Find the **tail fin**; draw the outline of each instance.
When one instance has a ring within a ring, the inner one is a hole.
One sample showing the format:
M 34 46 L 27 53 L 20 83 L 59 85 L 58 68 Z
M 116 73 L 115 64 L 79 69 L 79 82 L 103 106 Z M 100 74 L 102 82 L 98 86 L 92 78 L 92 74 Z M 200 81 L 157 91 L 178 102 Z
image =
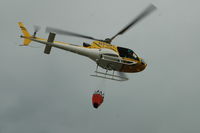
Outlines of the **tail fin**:
M 28 31 L 25 27 L 23 23 L 22 22 L 18 22 L 19 27 L 20 27 L 23 34 L 22 38 L 24 38 L 23 46 L 24 44 L 26 46 L 30 44 L 31 40 L 27 38 L 32 37 Z

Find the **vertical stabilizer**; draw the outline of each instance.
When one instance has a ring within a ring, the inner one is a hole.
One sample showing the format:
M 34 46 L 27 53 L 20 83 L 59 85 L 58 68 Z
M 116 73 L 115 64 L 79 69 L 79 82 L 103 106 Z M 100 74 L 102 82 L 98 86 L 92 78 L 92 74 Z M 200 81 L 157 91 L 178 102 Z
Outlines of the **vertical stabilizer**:
M 28 31 L 25 27 L 23 23 L 21 22 L 18 23 L 18 24 L 23 34 L 24 35 L 20 37 L 24 38 L 23 46 L 24 45 L 26 46 L 30 44 L 31 40 L 27 38 L 29 38 L 32 37 Z

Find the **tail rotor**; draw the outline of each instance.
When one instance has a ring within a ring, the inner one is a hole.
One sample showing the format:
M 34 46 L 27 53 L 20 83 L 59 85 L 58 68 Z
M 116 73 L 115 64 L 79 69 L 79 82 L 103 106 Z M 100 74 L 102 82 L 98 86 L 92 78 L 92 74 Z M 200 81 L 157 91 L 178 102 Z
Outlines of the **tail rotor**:
M 37 25 L 35 25 L 33 26 L 34 30 L 33 37 L 36 37 L 37 32 L 41 29 L 41 27 Z

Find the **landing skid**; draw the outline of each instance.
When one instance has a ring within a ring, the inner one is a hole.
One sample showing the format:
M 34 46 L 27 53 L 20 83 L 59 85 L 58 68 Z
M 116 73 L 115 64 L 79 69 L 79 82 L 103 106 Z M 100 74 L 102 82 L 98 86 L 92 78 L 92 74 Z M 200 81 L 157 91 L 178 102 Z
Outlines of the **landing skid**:
M 91 76 L 101 78 L 112 80 L 119 81 L 127 81 L 128 79 L 128 78 L 117 75 L 114 75 L 114 71 L 113 70 L 113 74 L 108 74 L 106 71 L 106 73 L 95 71 L 96 74 L 94 75 L 89 75 Z

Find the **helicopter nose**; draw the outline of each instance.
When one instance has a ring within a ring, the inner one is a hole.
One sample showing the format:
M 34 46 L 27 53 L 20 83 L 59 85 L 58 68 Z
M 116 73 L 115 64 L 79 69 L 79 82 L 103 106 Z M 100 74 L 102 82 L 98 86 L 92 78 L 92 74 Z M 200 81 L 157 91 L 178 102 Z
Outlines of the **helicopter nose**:
M 147 63 L 143 60 L 145 59 L 141 59 L 141 63 L 144 65 Z
M 93 107 L 96 108 L 100 107 L 99 106 L 99 104 L 97 103 L 93 103 Z
M 147 66 L 146 61 L 145 63 L 144 59 L 140 58 L 140 63 L 141 63 L 138 67 L 137 72 L 143 71 Z

